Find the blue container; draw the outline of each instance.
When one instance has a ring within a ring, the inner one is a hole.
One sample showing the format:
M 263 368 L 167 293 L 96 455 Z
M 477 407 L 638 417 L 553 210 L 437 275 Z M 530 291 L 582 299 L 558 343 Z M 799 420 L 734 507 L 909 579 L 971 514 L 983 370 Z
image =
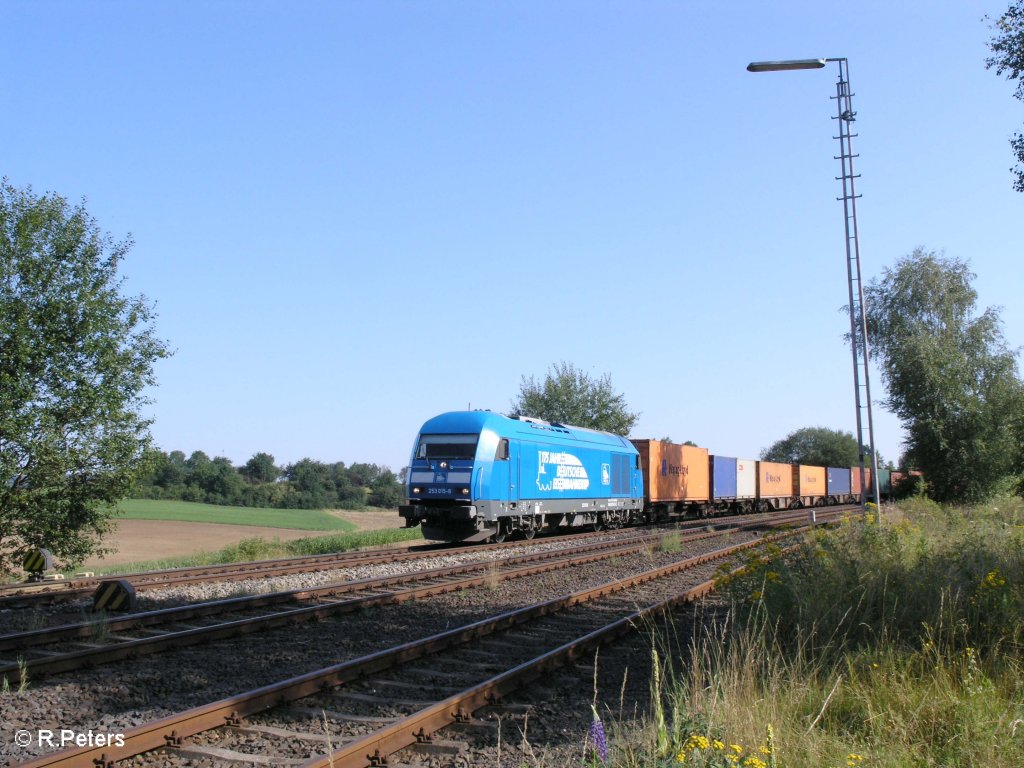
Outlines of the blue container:
M 710 456 L 712 499 L 733 499 L 737 497 L 737 459 L 732 457 Z
M 847 495 L 851 493 L 851 472 L 850 468 L 841 468 L 827 467 L 827 495 Z

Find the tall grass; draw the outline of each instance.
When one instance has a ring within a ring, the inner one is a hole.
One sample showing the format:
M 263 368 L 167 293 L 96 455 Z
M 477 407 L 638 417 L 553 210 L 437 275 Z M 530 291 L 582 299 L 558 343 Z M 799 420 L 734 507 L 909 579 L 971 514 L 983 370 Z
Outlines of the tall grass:
M 652 640 L 652 663 L 657 666 L 649 726 L 619 753 L 621 765 L 865 768 L 869 766 L 1024 766 L 1024 650 L 1020 625 L 1024 601 L 1024 503 L 1019 498 L 972 509 L 944 509 L 919 498 L 902 505 L 879 525 L 852 518 L 834 531 L 816 531 L 795 554 L 751 558 L 743 575 L 720 579 L 727 607 L 711 610 L 694 623 L 692 639 L 678 643 L 660 634 Z

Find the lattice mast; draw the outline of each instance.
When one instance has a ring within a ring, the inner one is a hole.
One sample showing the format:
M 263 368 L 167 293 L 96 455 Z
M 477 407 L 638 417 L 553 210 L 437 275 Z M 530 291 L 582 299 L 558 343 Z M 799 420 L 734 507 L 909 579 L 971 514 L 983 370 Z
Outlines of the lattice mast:
M 846 261 L 847 265 L 850 315 L 850 335 L 854 374 L 857 438 L 861 476 L 862 509 L 866 510 L 866 504 L 869 488 L 876 503 L 880 503 L 879 478 L 872 417 L 870 377 L 870 352 L 859 249 L 856 200 L 860 197 L 855 190 L 855 181 L 860 175 L 854 173 L 854 158 L 859 156 L 853 153 L 851 127 L 856 115 L 852 108 L 852 95 L 849 82 L 849 66 L 846 58 L 828 58 L 838 63 L 839 69 L 835 100 L 837 105 L 837 115 L 831 119 L 837 120 L 840 135 L 833 137 L 839 142 L 841 170 L 842 196 L 836 199 L 843 201 L 844 213 Z M 865 469 L 869 469 L 871 478 L 869 486 Z M 869 456 L 865 458 L 865 448 L 869 449 Z

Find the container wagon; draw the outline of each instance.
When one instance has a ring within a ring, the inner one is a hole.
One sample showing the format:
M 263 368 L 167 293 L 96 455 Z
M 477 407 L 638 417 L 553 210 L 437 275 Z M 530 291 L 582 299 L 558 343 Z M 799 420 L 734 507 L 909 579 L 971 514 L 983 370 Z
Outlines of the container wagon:
M 797 466 L 797 486 L 796 495 L 798 500 L 796 505 L 806 507 L 821 506 L 825 504 L 827 492 L 826 485 L 826 468 L 802 464 Z
M 851 468 L 826 467 L 827 478 L 826 483 L 827 487 L 828 503 L 834 505 L 852 503 L 854 498 L 851 483 L 853 472 Z
M 784 509 L 788 509 L 796 503 L 797 478 L 794 477 L 793 465 L 784 463 L 759 461 L 757 479 L 758 483 L 757 492 L 760 511 L 766 511 Z
M 709 484 L 709 453 L 707 449 L 694 446 L 676 444 L 665 441 L 649 439 L 633 439 L 632 443 L 639 453 L 643 478 L 644 502 L 650 520 L 664 520 L 672 513 L 687 513 L 706 514 L 710 505 Z

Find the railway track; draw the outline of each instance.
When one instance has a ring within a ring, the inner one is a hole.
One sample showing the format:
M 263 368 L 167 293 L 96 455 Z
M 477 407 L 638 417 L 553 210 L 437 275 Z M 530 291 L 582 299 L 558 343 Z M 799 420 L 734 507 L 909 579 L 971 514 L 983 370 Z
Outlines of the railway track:
M 666 609 L 665 594 L 678 594 L 691 598 L 708 588 L 713 563 L 736 555 L 744 547 L 757 546 L 757 541 L 750 541 L 524 608 L 511 611 L 447 631 L 173 715 L 124 732 L 124 747 L 80 749 L 30 760 L 25 766 L 60 765 L 106 766 L 156 748 L 163 751 L 133 764 L 190 765 L 224 765 L 237 760 L 270 765 L 383 765 L 382 759 L 418 739 L 430 749 L 453 749 L 435 737 L 437 729 L 452 721 L 469 719 L 470 714 L 565 660 L 575 658 L 598 642 L 628 630 L 643 612 Z
M 520 555 L 496 561 L 473 562 L 382 577 L 328 584 L 318 587 L 212 601 L 0 636 L 0 678 L 7 678 L 10 684 L 20 684 L 22 680 L 116 661 L 283 626 L 318 620 L 324 617 L 474 588 L 642 551 L 655 545 L 664 533 L 639 532 L 625 539 L 573 542 L 566 548 Z M 764 518 L 749 521 L 709 531 L 699 530 L 681 533 L 681 541 L 692 542 L 765 526 Z M 776 526 L 806 519 L 803 513 L 775 517 Z
M 402 547 L 333 553 L 314 556 L 255 561 L 240 563 L 189 567 L 124 574 L 114 576 L 77 578 L 65 581 L 16 583 L 0 587 L 0 608 L 17 608 L 91 598 L 95 590 L 105 579 L 117 579 L 127 581 L 137 592 L 212 581 L 231 581 L 278 576 L 317 570 L 338 569 L 376 563 L 387 563 L 427 556 L 451 548 L 444 544 L 427 544 Z
M 262 764 L 267 765 L 337 766 L 392 765 L 389 756 L 415 743 L 437 746 L 437 730 L 457 722 L 473 723 L 473 713 L 557 667 L 630 630 L 642 617 L 706 593 L 712 585 L 705 572 L 695 579 L 691 571 L 699 566 L 720 561 L 759 544 L 746 542 L 593 588 L 487 618 L 477 622 L 170 716 L 124 733 L 122 746 L 85 747 L 45 756 L 19 764 L 24 768 L 47 766 L 105 768 L 144 753 L 160 749 L 159 762 L 164 765 Z
M 91 600 L 100 583 L 113 579 L 126 581 L 136 592 L 142 592 L 210 582 L 230 582 L 328 570 L 338 570 L 372 564 L 386 564 L 431 557 L 444 552 L 468 550 L 485 552 L 522 545 L 522 542 L 512 542 L 469 545 L 423 544 L 238 563 L 188 567 L 47 582 L 22 582 L 0 586 L 0 610 L 28 608 L 59 603 Z M 774 516 L 756 514 L 708 520 L 686 520 L 677 524 L 682 530 L 709 525 L 742 525 L 748 522 L 772 520 Z M 600 532 L 572 534 L 573 540 L 586 540 L 607 535 Z M 551 541 L 552 537 L 536 538 L 537 543 Z

